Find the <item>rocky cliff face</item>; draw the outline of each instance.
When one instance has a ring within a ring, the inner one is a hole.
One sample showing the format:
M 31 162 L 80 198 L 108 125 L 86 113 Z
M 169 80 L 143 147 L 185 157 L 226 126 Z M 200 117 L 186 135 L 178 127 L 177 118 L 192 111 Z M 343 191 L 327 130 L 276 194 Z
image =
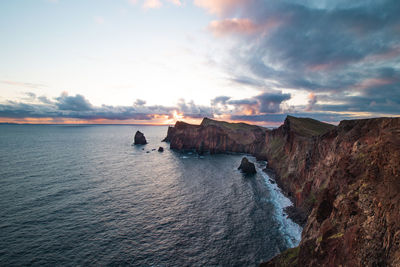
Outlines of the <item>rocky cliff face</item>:
M 220 122 L 206 118 L 205 117 L 200 125 L 193 125 L 182 122 L 177 122 L 175 126 L 169 128 L 167 136 L 164 140 L 170 142 L 170 147 L 173 149 L 185 150 L 186 149 L 195 149 L 197 152 L 202 153 L 208 151 L 213 154 L 218 153 L 235 152 L 257 154 L 262 149 L 267 129 L 257 126 L 240 123 L 232 123 Z
M 194 148 L 208 150 L 219 152 L 229 151 L 251 153 L 268 161 L 268 166 L 275 171 L 277 181 L 287 194 L 292 197 L 296 205 L 308 218 L 305 225 L 299 247 L 287 251 L 262 265 L 271 266 L 400 266 L 400 118 L 383 118 L 362 120 L 342 121 L 337 127 L 309 119 L 302 119 L 288 116 L 283 125 L 277 129 L 270 131 L 254 126 L 244 126 L 240 128 L 240 134 L 234 132 L 239 130 L 226 124 L 222 127 L 216 121 L 207 122 L 199 126 L 186 126 L 179 129 L 170 128 L 169 133 L 172 148 L 185 149 Z

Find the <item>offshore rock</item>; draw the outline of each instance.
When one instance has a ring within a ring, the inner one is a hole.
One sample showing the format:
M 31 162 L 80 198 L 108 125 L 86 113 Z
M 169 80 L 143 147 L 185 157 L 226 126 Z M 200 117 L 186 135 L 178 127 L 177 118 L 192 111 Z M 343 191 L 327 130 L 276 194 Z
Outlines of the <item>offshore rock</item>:
M 160 146 L 158 149 L 158 152 L 164 152 L 164 148 Z
M 238 170 L 241 170 L 243 173 L 248 174 L 255 174 L 256 172 L 255 165 L 251 162 L 245 157 L 243 157 L 241 161 L 241 163 L 239 167 L 238 166 Z
M 139 131 L 137 131 L 134 137 L 134 145 L 142 145 L 147 144 L 146 138 L 145 137 L 143 133 Z

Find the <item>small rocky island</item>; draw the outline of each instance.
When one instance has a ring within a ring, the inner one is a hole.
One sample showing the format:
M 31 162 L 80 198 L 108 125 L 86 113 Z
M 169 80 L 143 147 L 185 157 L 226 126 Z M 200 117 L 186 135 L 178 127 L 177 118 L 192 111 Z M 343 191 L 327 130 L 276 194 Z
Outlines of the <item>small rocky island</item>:
M 239 167 L 238 166 L 238 170 L 241 170 L 243 173 L 248 174 L 255 174 L 256 172 L 255 166 L 254 163 L 250 162 L 246 157 L 243 157 L 241 161 L 241 163 Z
M 145 137 L 143 133 L 139 131 L 137 131 L 134 137 L 134 145 L 143 145 L 147 144 L 146 138 Z
M 298 214 L 305 223 L 301 241 L 298 247 L 290 249 L 262 264 L 262 266 L 400 266 L 400 118 L 380 118 L 342 121 L 336 126 L 308 118 L 299 118 L 288 115 L 285 121 L 279 128 L 271 130 L 262 127 L 240 123 L 228 123 L 205 118 L 200 125 L 193 125 L 178 121 L 174 127 L 170 127 L 165 141 L 170 142 L 171 149 L 194 149 L 198 152 L 222 153 L 233 152 L 252 154 L 255 158 L 268 161 L 268 168 L 274 171 L 276 182 L 293 201 Z

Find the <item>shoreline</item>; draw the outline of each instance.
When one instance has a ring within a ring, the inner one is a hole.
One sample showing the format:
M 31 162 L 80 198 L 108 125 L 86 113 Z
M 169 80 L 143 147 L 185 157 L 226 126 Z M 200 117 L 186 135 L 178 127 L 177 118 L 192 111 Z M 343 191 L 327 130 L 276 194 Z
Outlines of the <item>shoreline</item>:
M 267 165 L 262 171 L 267 174 L 272 181 L 275 182 L 284 195 L 291 201 L 292 205 L 289 206 L 284 208 L 284 211 L 291 220 L 297 224 L 302 228 L 304 228 L 307 222 L 308 216 L 308 214 L 294 204 L 296 199 L 292 196 L 285 190 L 284 189 L 283 185 L 275 171 L 272 168 L 268 167 L 268 163 L 266 160 L 267 164 Z
M 284 213 L 293 221 L 304 226 L 301 241 L 297 248 L 288 250 L 261 265 L 266 266 L 281 266 L 284 262 L 301 266 L 348 265 L 354 266 L 385 265 L 400 265 L 400 210 L 393 208 L 400 206 L 400 198 L 398 187 L 400 168 L 396 163 L 400 157 L 399 143 L 400 118 L 380 118 L 342 121 L 336 126 L 308 118 L 299 118 L 288 115 L 283 125 L 278 128 L 270 130 L 242 123 L 231 123 L 204 118 L 200 125 L 194 125 L 178 121 L 174 127 L 169 127 L 166 139 L 170 142 L 170 149 L 194 149 L 199 152 L 210 151 L 210 154 L 237 152 L 251 155 L 258 160 L 266 160 L 269 166 L 262 171 L 273 178 L 268 181 L 274 181 L 284 195 L 291 200 L 294 205 L 285 207 Z
M 272 201 L 275 208 L 276 215 L 276 219 L 280 222 L 282 228 L 280 229 L 283 236 L 286 237 L 286 240 L 289 244 L 288 249 L 298 246 L 301 240 L 301 235 L 304 227 L 295 221 L 290 214 L 286 211 L 288 207 L 293 207 L 293 202 L 282 189 L 275 181 L 261 166 L 257 166 L 258 171 L 260 171 L 260 174 L 264 180 L 265 185 L 268 189 L 270 193 L 270 201 Z M 266 161 L 260 161 L 266 163 Z

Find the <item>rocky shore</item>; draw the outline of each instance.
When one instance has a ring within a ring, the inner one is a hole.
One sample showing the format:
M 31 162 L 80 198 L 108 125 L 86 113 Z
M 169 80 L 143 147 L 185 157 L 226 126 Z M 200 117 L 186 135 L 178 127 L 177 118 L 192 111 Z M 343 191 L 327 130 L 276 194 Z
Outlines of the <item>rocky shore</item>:
M 193 125 L 178 121 L 175 126 L 169 128 L 165 141 L 169 142 L 172 149 L 194 149 L 201 154 L 206 152 L 215 153 L 235 152 L 252 154 L 261 160 L 267 160 L 269 171 L 273 170 L 276 182 L 293 201 L 296 208 L 287 210 L 294 220 L 304 226 L 300 245 L 281 254 L 261 266 L 400 266 L 400 118 L 383 118 L 342 121 L 337 127 L 311 119 L 288 116 L 283 125 L 276 129 L 272 130 L 257 126 L 240 123 L 221 122 L 205 118 L 200 125 Z

